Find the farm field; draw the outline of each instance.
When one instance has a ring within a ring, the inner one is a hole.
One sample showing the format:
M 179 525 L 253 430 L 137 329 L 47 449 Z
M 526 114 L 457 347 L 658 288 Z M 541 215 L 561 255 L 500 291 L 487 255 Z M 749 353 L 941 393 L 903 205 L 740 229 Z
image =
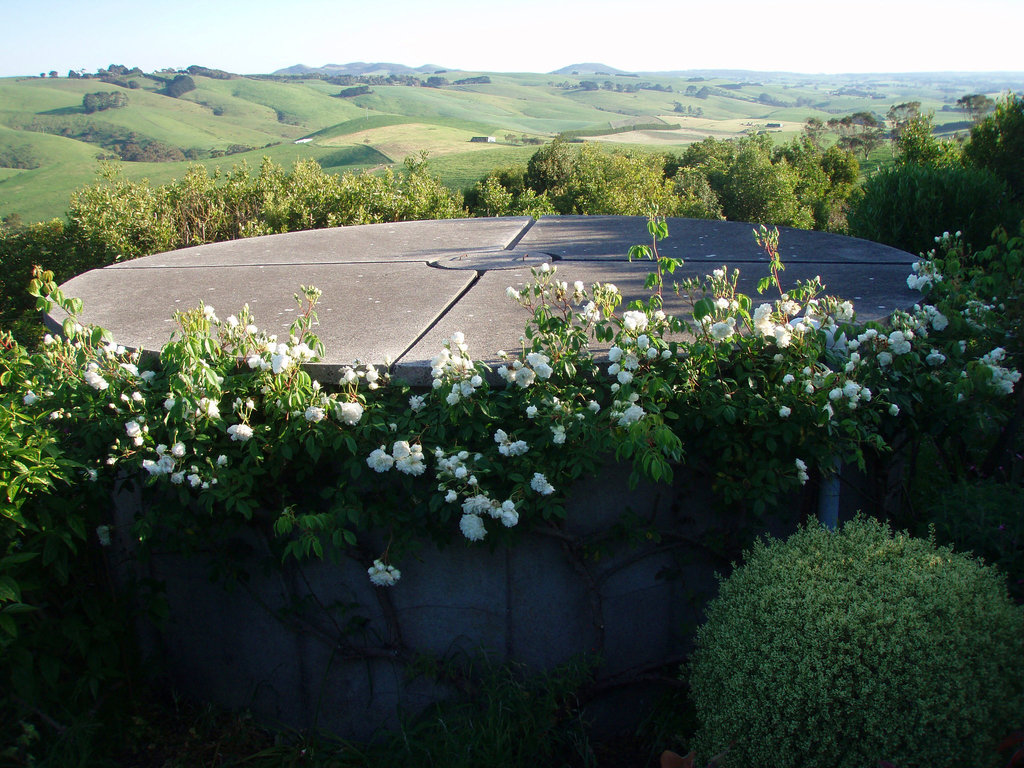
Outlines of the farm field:
M 192 163 L 228 170 L 244 161 L 255 172 L 265 156 L 289 168 L 297 160 L 313 159 L 332 172 L 361 172 L 401 165 L 406 157 L 427 154 L 432 171 L 453 189 L 467 189 L 494 168 L 526 161 L 539 145 L 566 131 L 581 131 L 587 140 L 622 149 L 673 152 L 708 136 L 728 138 L 766 130 L 782 142 L 799 135 L 807 118 L 828 119 L 865 110 L 883 118 L 891 105 L 920 100 L 923 112 L 934 112 L 936 127 L 948 133 L 964 129 L 964 115 L 954 107 L 958 97 L 975 92 L 996 96 L 1018 83 L 986 76 L 869 75 L 823 76 L 737 72 L 620 75 L 580 72 L 560 74 L 444 72 L 441 88 L 403 84 L 371 85 L 342 98 L 350 80 L 313 75 L 208 77 L 192 72 L 193 90 L 169 96 L 168 83 L 182 72 L 132 73 L 113 82 L 94 78 L 38 77 L 0 79 L 0 217 L 29 222 L 61 216 L 73 191 L 95 181 L 102 160 L 115 161 L 127 179 L 164 183 L 181 177 Z M 94 93 L 118 94 L 122 106 L 87 113 L 83 97 Z

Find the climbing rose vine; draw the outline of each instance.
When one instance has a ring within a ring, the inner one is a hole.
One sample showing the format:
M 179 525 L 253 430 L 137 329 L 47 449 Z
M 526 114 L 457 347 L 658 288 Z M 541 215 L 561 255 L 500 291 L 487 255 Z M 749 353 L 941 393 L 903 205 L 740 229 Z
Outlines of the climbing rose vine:
M 329 381 L 314 380 L 305 366 L 324 356 L 315 331 L 318 290 L 304 287 L 296 297 L 300 312 L 286 337 L 262 331 L 248 306 L 222 321 L 208 304 L 176 316 L 178 331 L 153 360 L 117 345 L 108 332 L 80 324 L 81 303 L 64 296 L 47 273 L 38 272 L 31 289 L 43 309 L 57 305 L 68 314 L 60 336 L 46 336 L 29 373 L 14 383 L 20 409 L 60 435 L 81 466 L 83 480 L 145 483 L 148 500 L 130 532 L 135 539 L 176 538 L 193 547 L 243 521 L 271 527 L 283 557 L 322 557 L 346 550 L 361 559 L 374 586 L 394 586 L 401 578 L 397 560 L 427 540 L 477 542 L 514 535 L 525 525 L 559 525 L 575 480 L 593 473 L 610 454 L 634 465 L 634 477 L 664 482 L 693 457 L 706 470 L 720 503 L 765 512 L 816 474 L 833 472 L 837 459 L 861 464 L 866 451 L 882 452 L 897 429 L 934 414 L 977 420 L 1013 391 L 1021 378 L 1014 359 L 990 334 L 995 307 L 974 296 L 956 307 L 923 302 L 880 323 L 858 324 L 851 302 L 826 294 L 818 278 L 782 291 L 776 262 L 766 285 L 778 287 L 778 298 L 755 300 L 737 291 L 738 272 L 725 266 L 669 287 L 693 309 L 685 318 L 664 312 L 665 277 L 680 265 L 655 253 L 661 230 L 654 223 L 652 298 L 624 306 L 614 284 L 567 284 L 549 264 L 534 270 L 530 284 L 506 289 L 508 299 L 532 311 L 519 351 L 498 353 L 494 366 L 473 358 L 470 337 L 455 332 L 430 362 L 431 387 L 417 390 L 396 379 L 389 367 L 356 362 Z M 938 265 L 926 259 L 915 266 L 909 284 L 928 292 L 943 282 Z

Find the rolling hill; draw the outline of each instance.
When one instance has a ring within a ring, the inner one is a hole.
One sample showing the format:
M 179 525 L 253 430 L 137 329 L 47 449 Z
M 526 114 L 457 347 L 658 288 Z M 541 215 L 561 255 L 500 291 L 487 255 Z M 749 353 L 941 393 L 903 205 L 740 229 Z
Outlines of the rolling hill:
M 208 68 L 72 78 L 0 78 L 0 218 L 14 215 L 27 222 L 61 215 L 73 190 L 94 181 L 100 159 L 119 159 L 125 177 L 161 183 L 181 176 L 192 162 L 227 169 L 243 161 L 256 169 L 264 156 L 287 166 L 311 158 L 333 172 L 357 172 L 401 163 L 406 156 L 427 151 L 433 171 L 454 188 L 467 188 L 493 168 L 527 160 L 538 145 L 565 131 L 628 148 L 675 151 L 706 136 L 727 137 L 771 129 L 783 140 L 798 133 L 808 117 L 828 118 L 864 110 L 883 117 L 891 105 L 913 100 L 935 114 L 939 129 L 962 130 L 964 116 L 952 106 L 964 93 L 981 92 L 997 95 L 1006 87 L 1024 88 L 1024 75 L 843 75 L 834 77 L 757 72 L 628 73 L 600 64 L 575 64 L 552 73 L 487 73 L 381 63 L 353 63 L 312 68 L 296 65 L 269 75 L 240 76 Z M 122 106 L 87 113 L 83 100 L 90 93 L 115 93 Z M 194 87 L 174 97 L 167 94 L 170 81 L 186 74 Z M 621 131 L 632 120 L 637 130 Z

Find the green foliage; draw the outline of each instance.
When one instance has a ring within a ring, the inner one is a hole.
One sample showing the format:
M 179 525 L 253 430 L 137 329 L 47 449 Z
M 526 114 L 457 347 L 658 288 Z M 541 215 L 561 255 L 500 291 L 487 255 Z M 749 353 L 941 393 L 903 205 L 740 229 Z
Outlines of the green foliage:
M 894 153 L 897 166 L 918 166 L 955 167 L 960 165 L 962 160 L 962 149 L 960 143 L 949 140 L 940 140 L 934 136 L 934 119 L 932 115 L 922 115 L 918 114 L 898 122 L 894 132 Z
M 610 454 L 633 464 L 635 476 L 668 483 L 681 465 L 709 480 L 734 529 L 772 513 L 800 517 L 800 489 L 815 474 L 831 472 L 836 457 L 861 466 L 909 435 L 923 440 L 941 427 L 958 436 L 980 434 L 976 425 L 1006 424 L 1018 365 L 1024 247 L 1013 237 L 972 258 L 945 242 L 927 273 L 930 304 L 894 314 L 887 325 L 855 326 L 851 304 L 823 294 L 816 280 L 784 290 L 777 232 L 762 226 L 756 233 L 772 264 L 759 290 L 778 289 L 779 300 L 759 304 L 737 290 L 739 274 L 724 267 L 703 278 L 671 284 L 676 262 L 657 253 L 668 228 L 657 218 L 650 220 L 651 245 L 632 249 L 630 257 L 652 260 L 651 300 L 624 308 L 613 285 L 567 285 L 548 267 L 535 270 L 533 283 L 508 296 L 533 313 L 522 342 L 493 373 L 471 359 L 465 336 L 455 334 L 432 362 L 437 387 L 417 392 L 369 365 L 346 370 L 337 384 L 316 383 L 300 365 L 322 354 L 313 330 L 318 291 L 304 287 L 287 341 L 260 332 L 247 308 L 221 321 L 210 306 L 178 315 L 179 331 L 154 362 L 118 348 L 103 331 L 77 325 L 81 304 L 60 294 L 51 275 L 39 274 L 31 287 L 40 309 L 53 302 L 68 314 L 63 339 L 48 338 L 34 356 L 7 340 L 0 416 L 8 421 L 0 481 L 13 490 L 4 509 L 13 553 L 41 552 L 29 560 L 0 559 L 0 601 L 32 608 L 14 610 L 10 678 L 28 706 L 7 702 L 4 722 L 16 724 L 35 708 L 59 720 L 122 675 L 119 606 L 94 587 L 104 574 L 96 528 L 106 526 L 109 493 L 123 475 L 146 477 L 145 503 L 135 526 L 112 532 L 149 545 L 206 546 L 245 526 L 265 535 L 272 551 L 281 558 L 333 558 L 344 552 L 366 563 L 369 576 L 393 584 L 400 576 L 394 565 L 424 542 L 514 538 L 523 527 L 557 527 L 564 515 L 563 493 Z M 200 240 L 236 226 L 292 227 L 344 209 L 365 217 L 450 205 L 421 164 L 410 160 L 404 177 L 361 177 L 333 186 L 314 165 L 290 172 L 267 163 L 254 182 L 246 172 L 215 180 L 198 168 L 187 185 L 155 192 L 151 208 Z M 115 221 L 135 192 L 111 179 L 109 195 L 90 198 Z M 666 317 L 659 301 L 665 289 L 688 297 L 692 317 Z M 85 238 L 82 225 L 52 227 L 51 238 Z M 1005 293 L 1005 300 L 978 311 L 971 302 Z M 592 340 L 611 345 L 607 360 L 594 358 Z M 395 186 L 406 199 L 373 208 Z M 337 189 L 364 203 L 339 209 Z M 510 170 L 505 180 L 525 185 L 523 171 Z
M 83 95 L 82 105 L 86 113 L 88 114 L 109 109 L 122 108 L 127 106 L 128 102 L 127 96 L 122 92 L 94 92 Z
M 196 86 L 194 81 L 190 76 L 181 74 L 175 77 L 166 84 L 164 91 L 166 95 L 177 98 L 190 91 L 195 90 Z
M 407 720 L 382 750 L 385 759 L 381 766 L 394 765 L 396 761 L 406 765 L 473 768 L 484 765 L 530 768 L 547 765 L 591 765 L 595 762 L 577 694 L 590 677 L 587 665 L 580 663 L 564 666 L 542 675 L 528 675 L 510 666 L 498 666 L 485 661 L 479 671 L 471 670 L 472 694 L 432 708 L 414 720 Z
M 336 96 L 340 98 L 351 98 L 357 96 L 365 95 L 371 93 L 370 86 L 362 85 L 342 89 Z
M 994 479 L 942 481 L 948 475 L 937 471 L 936 463 L 924 464 L 918 472 L 923 482 L 915 486 L 915 504 L 927 511 L 927 518 L 917 522 L 923 536 L 932 530 L 937 540 L 961 551 L 969 551 L 986 562 L 996 566 L 1007 576 L 1009 593 L 1019 603 L 1024 603 L 1024 490 L 1020 478 L 1001 482 Z
M 995 104 L 995 111 L 972 129 L 970 140 L 964 148 L 965 159 L 976 166 L 991 171 L 1007 183 L 1015 199 L 1019 202 L 1024 198 L 1024 96 L 1010 93 Z
M 993 173 L 985 169 L 950 166 L 903 165 L 879 171 L 865 182 L 862 196 L 849 215 L 850 234 L 896 247 L 912 253 L 921 253 L 929 248 L 937 232 L 960 230 L 967 242 L 979 249 L 991 243 L 992 231 L 999 226 L 1014 228 L 1019 212 L 1009 203 L 1009 191 L 1005 183 Z
M 825 231 L 845 231 L 848 203 L 857 187 L 859 179 L 859 165 L 852 152 L 846 151 L 835 145 L 822 150 L 809 138 L 800 138 L 773 150 L 773 160 L 777 165 L 784 163 L 790 166 L 795 175 L 794 194 L 800 205 L 812 213 L 814 229 Z
M 77 239 L 96 259 L 95 267 L 171 249 L 175 243 L 175 233 L 172 221 L 166 216 L 159 189 L 153 188 L 147 183 L 136 183 L 125 180 L 114 165 L 105 165 L 101 171 L 102 181 L 78 191 L 72 197 L 67 215 L 69 229 L 73 230 Z
M 559 214 L 609 215 L 646 215 L 652 208 L 664 215 L 673 215 L 678 206 L 671 181 L 664 177 L 664 158 L 654 155 L 628 153 L 609 153 L 592 144 L 574 146 L 557 139 L 535 153 L 529 161 L 524 178 L 525 184 L 539 196 L 544 194 Z
M 844 231 L 846 207 L 855 186 L 859 168 L 853 153 L 834 146 L 824 150 L 810 135 L 776 148 L 767 135 L 734 141 L 725 141 L 709 138 L 691 145 L 677 159 L 677 188 L 683 196 L 684 203 L 696 204 L 692 210 L 714 212 L 718 206 L 725 219 L 835 231 Z
M 187 72 L 191 75 L 205 77 L 213 79 L 228 80 L 238 77 L 238 75 L 223 70 L 196 65 L 192 65 L 187 68 Z
M 1011 365 L 1020 367 L 1024 352 L 1024 236 L 1012 237 L 1002 229 L 995 233 L 995 242 L 983 251 L 968 253 L 959 236 L 946 234 L 936 239 L 936 245 L 914 269 L 915 275 L 907 280 L 926 292 L 927 298 L 950 322 L 943 332 L 963 337 L 965 350 L 997 350 Z M 930 501 L 940 487 L 931 477 L 937 470 L 952 483 L 986 481 L 1021 482 L 1020 460 L 1021 419 L 1024 414 L 1024 396 L 1016 389 L 1011 406 L 993 408 L 968 418 L 956 407 L 944 406 L 942 393 L 923 386 L 918 396 L 936 416 L 910 443 L 921 467 L 918 480 L 911 485 L 911 492 Z M 1003 549 L 1003 535 L 989 530 L 993 546 L 980 549 L 979 554 Z M 965 379 L 978 376 L 979 371 L 965 364 Z M 976 547 L 977 537 L 967 540 L 970 547 Z M 976 397 L 976 392 L 964 391 L 964 397 Z M 919 519 L 912 524 L 925 524 Z
M 676 214 L 676 203 L 672 182 L 664 177 L 664 158 L 646 154 L 606 153 L 593 144 L 585 144 L 579 152 L 576 164 L 569 179 L 553 189 L 549 194 L 560 213 L 645 216 L 652 209 L 669 216 Z
M 492 172 L 475 186 L 467 198 L 467 202 L 473 214 L 479 216 L 531 216 L 536 218 L 557 213 L 545 193 L 538 194 L 531 188 L 525 186 L 524 180 L 526 168 L 522 167 L 502 169 Z
M 974 123 L 980 122 L 982 118 L 996 107 L 996 103 L 989 97 L 983 94 L 969 94 L 958 99 L 956 103 L 964 112 L 967 117 Z
M 796 195 L 797 176 L 788 164 L 773 164 L 766 146 L 751 142 L 740 150 L 727 172 L 708 178 L 718 193 L 727 220 L 782 224 L 807 229 L 813 226 L 813 213 L 808 207 L 801 205 Z
M 758 542 L 739 567 L 721 583 L 721 594 L 708 606 L 706 623 L 698 631 L 698 647 L 692 662 L 691 689 L 701 722 L 700 749 L 707 756 L 730 744 L 729 759 L 739 765 L 871 765 L 882 759 L 897 765 L 994 765 L 996 741 L 1024 719 L 1024 614 L 1009 601 L 1001 574 L 935 543 L 892 532 L 880 522 L 861 518 L 846 524 L 840 533 L 809 525 L 785 541 Z
M 571 176 L 576 162 L 576 153 L 571 146 L 556 138 L 553 142 L 543 147 L 532 155 L 527 165 L 525 178 L 526 184 L 539 195 L 564 185 Z
M 838 133 L 837 146 L 854 153 L 862 152 L 865 162 L 873 150 L 880 146 L 884 140 L 884 133 L 882 129 L 883 122 L 871 111 L 861 111 L 838 118 L 833 118 L 828 120 L 827 124 L 830 129 Z
M 0 151 L 0 168 L 7 168 L 29 170 L 40 167 L 40 163 L 30 145 L 26 144 L 19 144 L 6 147 Z
M 680 168 L 673 178 L 675 192 L 679 199 L 678 207 L 676 211 L 677 215 L 690 218 L 707 219 L 725 219 L 720 201 L 707 177 L 699 168 Z
M 55 278 L 62 282 L 102 263 L 101 257 L 77 241 L 75 231 L 63 221 L 55 219 L 49 222 L 39 223 L 12 230 L 0 227 L 0 321 L 20 341 L 27 344 L 38 340 L 41 333 L 34 299 L 25 289 L 32 277 L 34 266 L 41 264 L 52 265 Z
M 529 212 L 535 198 L 524 198 L 521 189 L 532 190 L 537 199 L 543 195 L 560 214 L 643 215 L 653 209 L 661 215 L 738 220 L 833 230 L 844 229 L 846 205 L 856 183 L 858 167 L 852 153 L 834 147 L 824 150 L 808 138 L 776 149 L 767 135 L 734 142 L 708 139 L 692 145 L 678 157 L 604 152 L 593 144 L 576 147 L 557 139 L 532 155 L 524 174 L 510 176 L 506 171 L 496 172 L 483 181 L 470 205 L 473 212 Z
M 123 161 L 130 162 L 176 162 L 184 160 L 185 156 L 181 149 L 155 140 L 143 140 L 139 141 L 135 139 L 123 142 L 115 142 L 112 147 Z
M 26 384 L 40 361 L 5 334 L 0 334 L 0 625 L 0 722 L 0 734 L 13 736 L 8 729 L 20 723 L 24 731 L 21 746 L 3 757 L 36 752 L 30 734 L 42 729 L 50 735 L 42 740 L 51 750 L 88 741 L 88 730 L 76 727 L 76 719 L 89 709 L 102 710 L 109 687 L 123 681 L 127 637 L 123 602 L 108 589 L 104 559 L 95 532 L 112 487 L 88 482 L 87 468 L 74 457 L 60 433 L 60 414 L 30 413 L 37 396 Z M 84 429 L 77 444 L 85 451 L 97 450 L 93 432 Z

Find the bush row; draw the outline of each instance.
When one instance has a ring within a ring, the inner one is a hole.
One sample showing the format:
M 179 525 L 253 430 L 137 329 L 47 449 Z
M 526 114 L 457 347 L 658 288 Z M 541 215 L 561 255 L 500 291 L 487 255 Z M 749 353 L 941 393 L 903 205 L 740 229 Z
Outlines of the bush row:
M 289 171 L 267 159 L 254 175 L 245 163 L 224 174 L 193 165 L 181 180 L 159 186 L 125 180 L 112 165 L 103 166 L 100 181 L 73 194 L 66 217 L 13 230 L 0 228 L 0 312 L 6 326 L 17 330 L 17 319 L 33 308 L 24 290 L 30 279 L 33 265 L 45 265 L 61 282 L 90 269 L 167 250 L 244 237 L 344 225 L 465 216 L 461 195 L 445 188 L 438 179 L 427 172 L 422 160 L 408 159 L 402 172 L 387 170 L 380 174 L 329 174 L 313 161 L 299 162 Z

